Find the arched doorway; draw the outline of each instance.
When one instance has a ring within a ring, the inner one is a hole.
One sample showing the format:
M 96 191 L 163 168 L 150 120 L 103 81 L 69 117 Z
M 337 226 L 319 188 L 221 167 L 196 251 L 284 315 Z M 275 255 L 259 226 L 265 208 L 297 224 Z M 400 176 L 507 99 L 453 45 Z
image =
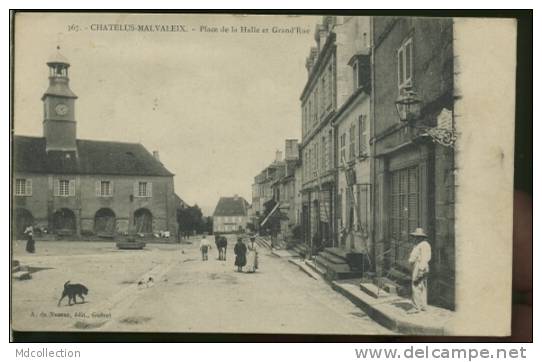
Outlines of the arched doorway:
M 70 234 L 74 234 L 76 230 L 76 220 L 74 212 L 71 209 L 63 208 L 56 211 L 53 215 L 53 228 L 55 233 Z
M 152 233 L 152 218 L 153 218 L 152 214 L 147 208 L 142 208 L 135 211 L 134 216 L 134 224 L 136 233 Z
M 30 225 L 33 224 L 34 220 L 33 215 L 27 209 L 21 208 L 16 208 L 15 213 L 15 221 L 14 230 L 16 238 L 23 238 L 25 229 Z
M 116 218 L 115 214 L 111 209 L 107 208 L 101 208 L 96 212 L 94 222 L 94 229 L 96 234 L 98 235 L 102 234 L 107 235 L 111 235 L 115 233 L 116 227 Z

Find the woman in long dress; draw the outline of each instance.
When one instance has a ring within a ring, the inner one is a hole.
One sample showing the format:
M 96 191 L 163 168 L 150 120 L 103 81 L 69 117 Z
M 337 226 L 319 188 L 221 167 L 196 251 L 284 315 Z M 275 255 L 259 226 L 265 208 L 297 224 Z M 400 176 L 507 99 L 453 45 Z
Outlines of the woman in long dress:
M 241 273 L 243 266 L 245 266 L 247 261 L 246 258 L 247 247 L 245 245 L 242 240 L 242 238 L 238 238 L 237 242 L 234 248 L 234 252 L 236 256 L 235 263 L 237 267 L 237 271 Z
M 33 238 L 34 230 L 33 225 L 30 225 L 25 229 L 24 234 L 27 236 L 26 251 L 30 253 L 34 253 L 35 251 L 35 242 Z
M 258 250 L 257 246 L 255 242 L 255 237 L 251 237 L 247 249 L 248 249 L 246 270 L 248 273 L 252 273 L 256 271 L 257 268 L 258 270 Z

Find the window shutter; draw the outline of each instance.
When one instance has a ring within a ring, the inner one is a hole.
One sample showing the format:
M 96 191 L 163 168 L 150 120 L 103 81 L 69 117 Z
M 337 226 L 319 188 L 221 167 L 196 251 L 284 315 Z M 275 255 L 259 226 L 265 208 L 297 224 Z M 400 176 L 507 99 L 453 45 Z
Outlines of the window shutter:
M 95 184 L 95 191 L 97 197 L 101 196 L 101 181 L 96 181 Z
M 60 196 L 60 180 L 55 180 L 54 185 L 54 196 Z
M 403 50 L 404 49 L 400 48 L 397 54 L 398 60 L 398 86 L 401 87 L 403 83 L 403 75 L 404 67 L 403 60 L 404 62 L 403 55 Z
M 114 193 L 114 182 L 112 179 L 110 182 L 110 190 L 109 188 L 110 195 L 111 197 Z
M 138 197 L 139 196 L 138 191 L 138 181 L 136 181 L 135 183 L 134 181 L 133 188 L 133 195 L 134 197 Z
M 25 192 L 26 196 L 31 196 L 32 194 L 32 180 L 27 178 L 25 188 Z
M 75 180 L 69 180 L 69 196 L 75 196 Z
M 410 83 L 412 83 L 413 73 L 413 44 L 412 39 L 409 39 L 405 46 L 405 80 L 409 82 Z
M 152 182 L 148 182 L 147 185 L 147 195 L 145 196 L 152 197 Z

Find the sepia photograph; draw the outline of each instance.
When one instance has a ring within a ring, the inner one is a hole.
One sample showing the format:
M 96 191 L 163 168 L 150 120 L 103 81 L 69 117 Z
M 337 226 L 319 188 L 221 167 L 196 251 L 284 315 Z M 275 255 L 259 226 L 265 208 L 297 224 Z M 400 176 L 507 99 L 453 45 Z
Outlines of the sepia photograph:
M 512 210 L 514 160 L 515 22 L 509 19 L 407 16 L 138 13 L 24 12 L 13 15 L 13 110 L 11 144 L 11 329 L 20 332 L 102 332 L 436 336 L 469 335 L 504 336 L 511 334 Z M 471 74 L 500 73 L 489 85 Z M 480 58 L 493 57 L 495 68 L 486 67 Z M 508 50 L 495 44 L 511 44 Z

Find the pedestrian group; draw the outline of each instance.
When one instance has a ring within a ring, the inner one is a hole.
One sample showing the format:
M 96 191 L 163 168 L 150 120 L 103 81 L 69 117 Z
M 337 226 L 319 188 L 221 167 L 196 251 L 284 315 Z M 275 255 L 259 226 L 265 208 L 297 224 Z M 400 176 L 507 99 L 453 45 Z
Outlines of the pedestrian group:
M 250 236 L 248 244 L 246 246 L 242 237 L 238 237 L 237 242 L 234 247 L 235 260 L 234 264 L 237 268 L 237 272 L 243 272 L 243 267 L 245 272 L 250 273 L 254 273 L 258 268 L 258 249 L 255 236 Z M 227 246 L 228 242 L 226 236 L 215 235 L 215 243 L 218 253 L 218 260 L 226 261 Z M 207 261 L 209 251 L 212 247 L 206 235 L 203 236 L 200 242 L 200 249 L 202 256 L 202 261 Z

